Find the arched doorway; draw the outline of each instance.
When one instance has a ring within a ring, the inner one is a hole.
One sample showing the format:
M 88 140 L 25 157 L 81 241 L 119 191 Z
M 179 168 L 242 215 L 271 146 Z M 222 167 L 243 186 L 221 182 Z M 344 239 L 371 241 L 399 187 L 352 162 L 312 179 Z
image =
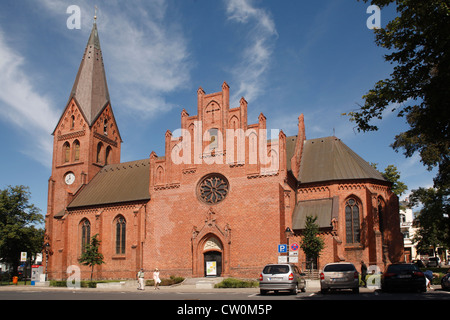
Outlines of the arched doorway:
M 210 235 L 204 243 L 203 249 L 204 271 L 203 273 L 205 277 L 220 277 L 222 274 L 222 257 L 223 247 L 221 242 L 216 236 Z
M 209 251 L 204 253 L 204 276 L 207 277 L 220 277 L 222 273 L 222 253 L 217 251 Z

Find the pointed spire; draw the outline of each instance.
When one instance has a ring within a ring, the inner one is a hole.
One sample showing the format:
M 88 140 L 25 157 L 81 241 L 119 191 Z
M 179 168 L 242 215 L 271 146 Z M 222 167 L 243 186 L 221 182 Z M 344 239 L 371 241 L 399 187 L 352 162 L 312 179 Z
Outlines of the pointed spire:
M 79 105 L 90 126 L 92 126 L 97 117 L 110 101 L 109 93 L 106 78 L 96 21 L 96 16 L 95 18 L 91 33 L 73 86 L 71 94 L 71 98 L 75 99 Z

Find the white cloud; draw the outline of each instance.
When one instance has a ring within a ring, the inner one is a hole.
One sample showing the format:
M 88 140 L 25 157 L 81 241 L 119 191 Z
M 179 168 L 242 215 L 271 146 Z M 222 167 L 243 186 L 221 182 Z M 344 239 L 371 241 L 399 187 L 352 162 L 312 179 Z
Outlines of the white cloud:
M 50 99 L 41 94 L 33 87 L 32 82 L 25 70 L 25 59 L 18 53 L 13 50 L 8 44 L 3 34 L 2 29 L 0 32 L 0 114 L 11 123 L 13 123 L 31 138 L 32 144 L 21 149 L 22 152 L 30 156 L 49 168 L 51 162 L 52 144 L 52 139 L 50 134 L 58 119 L 57 113 Z
M 186 41 L 181 28 L 176 21 L 168 19 L 167 4 L 165 0 L 140 1 L 127 2 L 110 0 L 107 5 L 99 5 L 97 23 L 104 59 L 109 62 L 105 67 L 107 75 L 108 84 L 115 108 L 124 108 L 130 110 L 140 111 L 140 116 L 150 117 L 171 109 L 172 105 L 165 100 L 165 95 L 186 86 L 190 78 L 189 55 Z M 81 8 L 82 20 L 82 30 L 90 30 L 93 22 L 93 5 L 91 1 L 84 0 L 76 3 Z M 55 15 L 64 16 L 69 2 L 61 4 L 61 0 L 42 0 L 41 3 Z M 86 42 L 88 34 L 83 32 L 86 36 Z
M 252 0 L 228 0 L 225 2 L 227 15 L 229 20 L 234 21 L 246 25 L 247 35 L 248 40 L 247 45 L 243 50 L 241 63 L 232 70 L 232 72 L 236 78 L 239 85 L 238 91 L 234 94 L 233 100 L 237 100 L 243 95 L 249 102 L 256 99 L 260 95 L 263 90 L 264 82 L 264 75 L 270 65 L 270 61 L 275 47 L 275 41 L 278 36 L 275 24 L 269 12 L 263 9 L 255 7 Z

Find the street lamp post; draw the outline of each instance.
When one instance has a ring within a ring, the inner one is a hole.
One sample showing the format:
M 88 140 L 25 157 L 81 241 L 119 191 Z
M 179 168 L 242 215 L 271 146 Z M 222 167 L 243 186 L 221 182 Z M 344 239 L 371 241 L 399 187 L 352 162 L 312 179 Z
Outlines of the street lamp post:
M 49 257 L 50 246 L 49 242 L 46 242 L 44 246 L 45 256 L 46 254 L 45 261 L 45 281 L 47 281 L 48 263 L 48 255 Z
M 288 226 L 285 231 L 285 235 L 287 240 L 287 261 L 289 264 L 289 251 L 290 247 L 289 243 L 289 239 L 293 234 L 292 230 L 291 230 Z

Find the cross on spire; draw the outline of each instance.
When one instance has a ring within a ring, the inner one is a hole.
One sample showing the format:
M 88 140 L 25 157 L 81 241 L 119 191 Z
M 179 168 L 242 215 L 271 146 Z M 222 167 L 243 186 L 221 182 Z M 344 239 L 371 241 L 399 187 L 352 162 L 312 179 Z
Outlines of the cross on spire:
M 96 23 L 97 17 L 97 13 L 98 9 L 97 6 L 94 6 L 94 23 Z

